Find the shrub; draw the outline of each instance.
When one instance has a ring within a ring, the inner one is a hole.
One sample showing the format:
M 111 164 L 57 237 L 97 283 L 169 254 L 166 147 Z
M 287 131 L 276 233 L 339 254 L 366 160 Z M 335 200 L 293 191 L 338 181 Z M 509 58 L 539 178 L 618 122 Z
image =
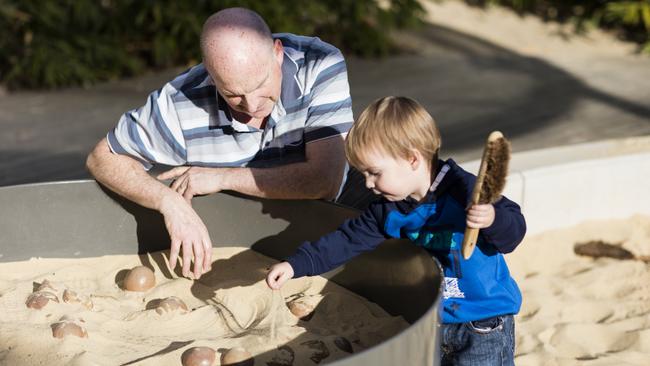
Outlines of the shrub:
M 290 32 L 308 35 L 315 35 L 338 46 L 348 53 L 364 56 L 382 56 L 394 50 L 385 30 L 417 24 L 423 11 L 417 0 L 386 0 L 386 6 L 381 6 L 374 0 L 328 0 L 322 1 L 272 0 L 247 1 L 209 0 L 182 1 L 158 0 L 0 0 L 0 32 L 6 36 L 0 37 L 0 82 L 11 88 L 49 88 L 90 84 L 98 81 L 140 74 L 144 69 L 193 64 L 200 60 L 199 37 L 204 19 L 218 10 L 233 6 L 248 7 L 260 13 L 274 32 Z

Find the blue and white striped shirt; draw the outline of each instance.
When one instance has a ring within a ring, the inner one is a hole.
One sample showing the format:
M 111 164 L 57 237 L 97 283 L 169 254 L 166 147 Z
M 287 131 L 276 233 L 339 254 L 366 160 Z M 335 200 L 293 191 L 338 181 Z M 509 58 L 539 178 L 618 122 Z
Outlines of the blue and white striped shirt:
M 316 38 L 282 33 L 274 34 L 274 38 L 280 39 L 284 47 L 284 58 L 282 66 L 282 80 L 280 100 L 275 105 L 263 130 L 247 126 L 233 119 L 225 101 L 217 92 L 212 79 L 202 64 L 194 66 L 158 90 L 150 94 L 145 105 L 124 114 L 114 129 L 108 133 L 107 139 L 112 152 L 130 156 L 140 161 L 147 170 L 155 164 L 176 165 L 190 165 L 210 167 L 233 167 L 252 166 L 256 163 L 292 162 L 304 158 L 305 144 L 335 136 L 343 138 L 353 123 L 353 117 L 345 62 L 340 50 Z

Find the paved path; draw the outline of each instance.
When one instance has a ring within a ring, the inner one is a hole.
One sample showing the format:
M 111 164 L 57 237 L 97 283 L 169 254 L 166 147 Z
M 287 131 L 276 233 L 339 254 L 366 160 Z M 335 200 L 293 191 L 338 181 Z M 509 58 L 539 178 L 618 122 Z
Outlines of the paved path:
M 459 162 L 479 158 L 483 140 L 491 130 L 500 129 L 511 139 L 514 151 L 519 151 L 605 139 L 650 134 L 650 58 L 612 56 L 572 60 L 570 68 L 557 66 L 542 58 L 526 57 L 480 39 L 446 28 L 431 25 L 418 33 L 424 52 L 377 60 L 348 59 L 349 72 L 355 115 L 376 98 L 390 94 L 411 96 L 425 105 L 438 121 L 443 137 L 443 156 L 454 156 Z M 179 70 L 167 70 L 135 79 L 112 82 L 84 89 L 77 88 L 48 92 L 22 92 L 0 96 L 0 186 L 25 183 L 90 177 L 84 167 L 85 157 L 95 144 L 115 124 L 121 113 L 144 103 L 147 94 L 171 78 Z

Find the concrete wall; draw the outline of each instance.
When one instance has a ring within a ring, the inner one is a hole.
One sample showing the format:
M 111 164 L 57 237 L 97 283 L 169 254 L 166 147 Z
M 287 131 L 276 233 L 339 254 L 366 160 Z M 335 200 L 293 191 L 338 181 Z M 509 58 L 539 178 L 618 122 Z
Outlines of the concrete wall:
M 587 220 L 615 218 L 625 218 L 635 214 L 643 214 L 650 215 L 650 136 L 623 139 L 600 141 L 592 143 L 544 149 L 513 154 L 510 165 L 510 170 L 504 195 L 520 204 L 527 220 L 529 235 L 552 229 L 572 226 Z M 465 169 L 476 174 L 480 161 L 476 160 L 461 164 Z

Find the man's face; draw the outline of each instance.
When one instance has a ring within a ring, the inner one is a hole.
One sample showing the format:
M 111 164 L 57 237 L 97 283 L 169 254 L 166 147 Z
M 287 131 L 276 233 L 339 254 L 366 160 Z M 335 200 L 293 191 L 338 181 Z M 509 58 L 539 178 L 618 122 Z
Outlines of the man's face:
M 225 100 L 232 110 L 238 112 L 255 119 L 263 119 L 269 115 L 280 97 L 282 77 L 281 67 L 283 58 L 283 49 L 280 41 L 276 40 L 274 44 L 272 55 L 265 57 L 268 60 L 259 60 L 259 67 L 250 67 L 238 73 L 240 75 L 220 75 L 216 72 L 209 72 L 213 77 L 218 92 Z

